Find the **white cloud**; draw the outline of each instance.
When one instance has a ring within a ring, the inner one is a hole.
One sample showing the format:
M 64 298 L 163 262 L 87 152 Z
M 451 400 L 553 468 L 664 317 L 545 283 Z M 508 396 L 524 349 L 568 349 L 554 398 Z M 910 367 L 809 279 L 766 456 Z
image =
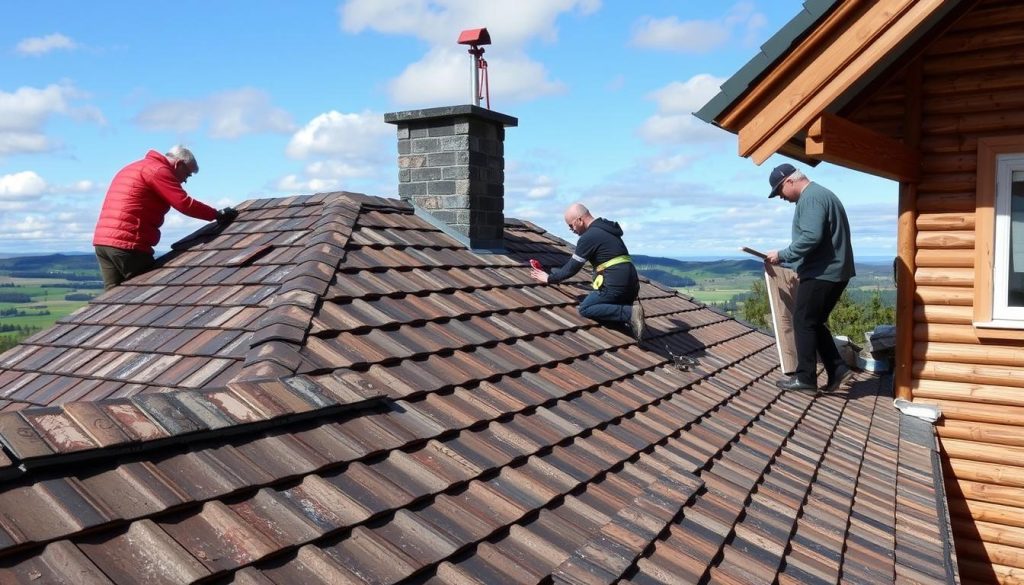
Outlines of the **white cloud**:
M 146 108 L 136 116 L 135 122 L 145 129 L 154 130 L 168 130 L 178 132 L 193 132 L 205 125 L 211 139 L 234 139 L 245 135 L 261 133 L 285 133 L 293 131 L 295 127 L 291 116 L 287 111 L 273 106 L 267 92 L 253 88 L 240 88 L 213 94 L 202 99 L 168 101 L 155 104 Z
M 730 135 L 692 116 L 692 112 L 698 109 L 716 94 L 724 80 L 707 74 L 698 74 L 684 82 L 673 82 L 649 94 L 649 98 L 658 103 L 658 111 L 644 122 L 638 130 L 638 134 L 648 143 L 661 144 L 703 143 L 730 139 Z
M 333 110 L 317 116 L 294 134 L 286 149 L 286 154 L 290 157 L 300 159 L 318 155 L 338 156 L 358 160 L 377 157 L 384 146 L 386 137 L 394 139 L 394 127 L 384 122 L 382 114 L 369 111 L 358 113 L 343 113 Z
M 22 87 L 10 93 L 0 91 L 0 155 L 50 151 L 58 148 L 59 144 L 53 141 L 43 133 L 42 127 L 49 118 L 56 115 L 64 115 L 80 121 L 92 121 L 103 125 L 105 121 L 99 110 L 92 106 L 77 106 L 72 103 L 76 100 L 83 99 L 88 96 L 70 84 L 63 84 L 52 84 L 43 88 Z
M 40 37 L 32 37 L 24 39 L 16 45 L 15 49 L 19 54 L 38 56 L 58 49 L 69 50 L 73 50 L 79 47 L 77 43 L 70 38 L 60 33 L 55 33 Z
M 370 30 L 390 34 L 414 36 L 435 45 L 453 44 L 457 39 L 457 31 L 485 26 L 496 43 L 519 46 L 534 38 L 550 41 L 557 39 L 557 29 L 555 22 L 562 13 L 575 11 L 583 15 L 591 14 L 600 8 L 600 0 L 519 0 L 515 2 L 481 2 L 477 0 L 349 0 L 340 7 L 341 26 L 344 31 L 354 33 Z
M 282 192 L 318 192 L 342 189 L 381 192 L 394 190 L 397 157 L 394 145 L 396 139 L 395 128 L 383 121 L 383 114 L 377 112 L 345 113 L 331 110 L 315 117 L 294 133 L 285 150 L 290 159 L 310 159 L 300 174 L 290 174 L 279 179 L 270 187 Z M 392 179 L 387 183 L 382 182 L 383 176 Z
M 693 156 L 682 154 L 668 156 L 650 159 L 647 165 L 651 172 L 658 173 L 671 173 L 690 166 L 694 160 Z
M 535 39 L 553 43 L 558 37 L 557 19 L 564 13 L 591 14 L 600 8 L 600 0 L 520 0 L 516 2 L 481 2 L 477 0 L 349 0 L 340 6 L 341 29 L 352 34 L 369 30 L 385 34 L 411 36 L 427 42 L 429 47 L 425 55 L 410 65 L 387 85 L 393 102 L 404 104 L 470 103 L 469 57 L 464 48 L 455 45 L 458 31 L 486 25 L 495 45 L 486 49 L 485 57 L 494 73 L 490 80 L 493 100 L 502 103 L 523 101 L 564 91 L 564 83 L 550 79 L 547 69 L 540 63 L 532 60 L 524 53 L 525 44 Z
M 681 52 L 695 54 L 705 54 L 726 45 L 737 35 L 741 35 L 743 43 L 749 43 L 756 38 L 756 32 L 767 23 L 766 17 L 756 11 L 752 3 L 748 2 L 736 3 L 723 18 L 711 20 L 695 20 L 681 21 L 674 16 L 659 19 L 649 16 L 642 17 L 634 26 L 630 44 L 638 48 Z
M 0 176 L 0 200 L 32 199 L 36 199 L 46 192 L 48 187 L 45 180 L 33 171 L 23 171 L 18 173 L 8 174 Z
M 313 178 L 303 179 L 296 175 L 292 174 L 281 178 L 274 186 L 275 189 L 282 192 L 295 193 L 306 193 L 327 192 L 341 189 L 341 181 L 336 180 Z
M 470 103 L 472 96 L 469 68 L 469 56 L 457 47 L 435 47 L 420 60 L 407 66 L 403 72 L 389 83 L 388 90 L 393 101 L 403 105 L 438 105 L 452 103 Z M 500 73 L 490 78 L 490 93 L 493 97 L 493 102 L 510 103 L 527 101 L 541 96 L 562 93 L 566 90 L 564 84 L 548 79 L 548 73 L 543 64 L 532 60 L 520 53 L 489 59 L 489 66 Z

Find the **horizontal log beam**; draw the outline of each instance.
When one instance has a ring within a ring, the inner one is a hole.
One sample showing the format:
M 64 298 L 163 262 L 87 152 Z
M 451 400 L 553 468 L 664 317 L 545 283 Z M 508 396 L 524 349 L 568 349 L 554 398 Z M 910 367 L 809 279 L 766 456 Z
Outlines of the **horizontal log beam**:
M 920 304 L 931 305 L 970 306 L 973 304 L 973 298 L 974 294 L 973 289 L 967 289 L 962 287 L 932 286 L 922 285 L 915 288 L 915 302 Z
M 974 441 L 998 445 L 1006 445 L 1024 447 L 1024 435 L 1019 427 L 1004 424 L 992 423 L 984 423 L 973 421 L 964 421 L 943 418 L 936 425 L 936 431 L 940 439 L 951 438 Z
M 937 323 L 964 324 L 972 324 L 974 313 L 972 306 L 934 305 L 916 305 L 914 309 L 914 317 L 916 322 Z
M 925 399 L 915 395 L 915 402 L 937 405 L 942 411 L 943 417 L 954 420 L 980 422 L 985 423 L 1014 425 L 1024 427 L 1024 407 L 1003 406 L 941 399 Z
M 948 466 L 944 465 L 944 476 L 947 486 L 947 490 L 952 500 L 954 494 L 959 493 L 968 499 L 1001 504 L 1017 507 L 1024 507 L 1024 490 L 1014 487 L 995 485 L 962 478 L 957 478 L 954 474 L 953 469 Z
M 1024 468 L 1007 465 L 1001 465 L 958 459 L 949 459 L 945 461 L 956 478 L 992 485 L 1005 487 L 1024 488 Z
M 921 162 L 919 153 L 899 141 L 829 113 L 824 113 L 809 127 L 805 142 L 805 151 L 808 156 L 889 179 L 904 182 L 917 182 L 920 177 Z
M 975 251 L 971 249 L 950 249 L 946 250 L 932 249 L 921 249 L 916 252 L 915 260 L 916 266 L 929 267 L 940 267 L 973 268 L 975 259 Z
M 974 249 L 976 237 L 973 231 L 961 230 L 943 230 L 941 231 L 924 231 L 918 232 L 916 240 L 918 248 L 929 248 L 946 249 L 950 248 L 967 249 Z
M 1024 368 L 1005 366 L 993 366 L 973 364 L 932 361 L 915 361 L 913 369 L 915 377 L 931 380 L 985 384 L 992 384 L 1002 386 L 1024 386 Z
M 986 561 L 1017 568 L 1024 568 L 1024 549 L 966 538 L 956 538 L 955 547 L 958 557 L 962 556 L 982 561 Z
M 920 285 L 947 286 L 973 288 L 975 277 L 975 272 L 973 268 L 933 267 L 924 266 L 917 269 L 915 273 L 915 282 Z
M 941 442 L 942 448 L 949 458 L 1016 467 L 1020 462 L 1024 461 L 1024 447 L 1018 447 L 1002 445 L 998 447 L 991 445 L 967 440 L 944 438 Z M 1020 513 L 1024 519 L 1024 509 Z
M 916 225 L 917 229 L 922 231 L 951 230 L 973 230 L 975 227 L 975 214 L 972 212 L 968 213 L 956 212 L 939 212 L 937 213 L 919 213 L 916 219 Z
M 923 342 L 919 341 L 914 344 L 914 359 L 960 363 L 978 365 L 1024 367 L 1024 352 L 1019 347 L 1011 346 L 966 344 L 962 343 Z M 1022 384 L 1009 383 L 1008 386 L 1017 386 Z
M 949 510 L 951 515 L 986 522 L 1024 528 L 1024 510 L 1012 506 L 959 498 L 952 498 L 948 503 Z

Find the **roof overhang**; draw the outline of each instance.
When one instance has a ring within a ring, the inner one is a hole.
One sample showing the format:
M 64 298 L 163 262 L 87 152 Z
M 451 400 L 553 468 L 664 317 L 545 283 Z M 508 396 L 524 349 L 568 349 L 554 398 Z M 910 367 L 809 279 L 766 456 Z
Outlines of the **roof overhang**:
M 760 164 L 778 152 L 806 162 L 826 161 L 895 180 L 916 181 L 919 167 L 918 152 L 904 143 L 842 118 L 845 110 L 887 73 L 908 63 L 957 6 L 974 3 L 967 0 L 831 0 L 807 0 L 804 11 L 765 44 L 761 54 L 722 86 L 722 91 L 694 115 L 738 135 L 739 154 Z

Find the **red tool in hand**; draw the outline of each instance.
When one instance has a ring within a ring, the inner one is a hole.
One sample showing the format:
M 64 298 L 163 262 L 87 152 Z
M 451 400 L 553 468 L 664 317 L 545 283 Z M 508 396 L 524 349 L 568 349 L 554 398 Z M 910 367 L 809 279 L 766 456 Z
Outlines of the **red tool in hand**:
M 537 270 L 543 270 L 541 263 L 538 260 L 534 259 L 530 259 L 529 262 L 532 267 Z

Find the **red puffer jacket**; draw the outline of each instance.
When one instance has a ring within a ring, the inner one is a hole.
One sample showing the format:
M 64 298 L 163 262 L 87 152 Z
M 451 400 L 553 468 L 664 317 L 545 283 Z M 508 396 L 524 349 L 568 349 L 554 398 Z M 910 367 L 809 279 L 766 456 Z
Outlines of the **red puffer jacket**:
M 107 192 L 95 230 L 93 244 L 140 252 L 151 253 L 160 239 L 160 230 L 164 217 L 171 207 L 188 216 L 205 220 L 216 219 L 216 210 L 209 206 L 190 197 L 183 189 L 174 172 L 173 166 L 165 156 L 151 149 L 144 159 L 129 164 L 116 174 Z

